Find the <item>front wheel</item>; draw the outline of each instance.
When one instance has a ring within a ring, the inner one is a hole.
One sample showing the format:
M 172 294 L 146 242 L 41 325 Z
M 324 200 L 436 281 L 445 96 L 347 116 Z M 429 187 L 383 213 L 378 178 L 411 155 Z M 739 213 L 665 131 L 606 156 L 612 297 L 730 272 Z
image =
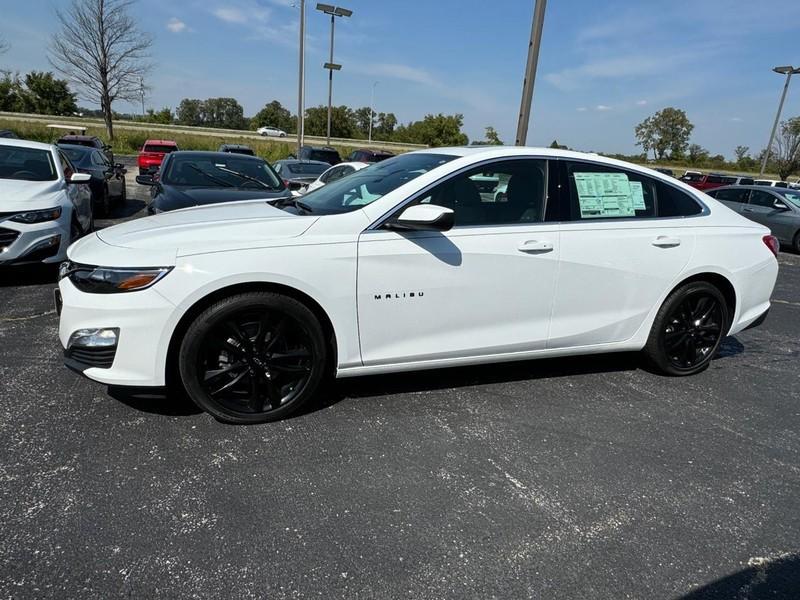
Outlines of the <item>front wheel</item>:
M 722 294 L 717 287 L 707 282 L 699 281 L 683 285 L 670 294 L 656 315 L 644 352 L 651 363 L 663 373 L 675 376 L 683 376 L 697 373 L 707 368 L 718 349 L 730 323 L 728 307 Z
M 228 297 L 215 303 L 198 316 L 188 329 L 180 347 L 178 365 L 182 382 L 191 399 L 201 408 L 220 420 L 233 423 L 260 423 L 281 419 L 297 411 L 313 397 L 325 372 L 327 351 L 322 327 L 313 312 L 302 303 L 292 298 L 271 292 L 251 292 Z

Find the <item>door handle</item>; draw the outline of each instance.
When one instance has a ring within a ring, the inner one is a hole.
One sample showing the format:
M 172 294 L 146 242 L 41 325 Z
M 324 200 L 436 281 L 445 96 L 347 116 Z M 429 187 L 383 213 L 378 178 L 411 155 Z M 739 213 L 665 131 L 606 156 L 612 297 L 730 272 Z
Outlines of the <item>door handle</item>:
M 680 246 L 681 240 L 678 238 L 666 236 L 659 236 L 654 240 L 652 241 L 652 245 L 658 247 L 667 248 Z
M 554 247 L 553 243 L 549 241 L 528 240 L 522 243 L 518 247 L 519 251 L 527 253 L 544 253 L 553 251 Z
M 743 211 L 744 212 L 752 213 L 755 212 L 754 209 L 750 208 L 744 208 Z

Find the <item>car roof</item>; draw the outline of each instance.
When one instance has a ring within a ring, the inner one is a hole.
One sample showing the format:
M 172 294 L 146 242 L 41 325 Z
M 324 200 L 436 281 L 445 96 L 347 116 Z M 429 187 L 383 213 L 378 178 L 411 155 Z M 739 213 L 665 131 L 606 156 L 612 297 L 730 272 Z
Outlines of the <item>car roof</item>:
M 153 139 L 149 139 L 145 141 L 144 145 L 150 144 L 165 145 L 172 145 L 177 146 L 176 142 L 172 140 Z
M 791 188 L 786 188 L 761 185 L 754 185 L 749 184 L 745 185 L 730 185 L 720 186 L 707 191 L 714 191 L 724 189 L 753 189 L 775 192 L 778 190 L 783 190 Z
M 63 143 L 57 143 L 58 148 L 64 148 L 72 150 L 78 150 L 82 151 L 86 153 L 99 151 L 95 148 L 89 147 L 83 145 Z
M 329 151 L 338 152 L 335 148 L 326 146 L 321 146 L 305 145 L 301 147 L 303 148 L 307 148 L 312 150 L 325 151 Z
M 94 140 L 98 140 L 97 136 L 84 135 L 76 134 L 68 134 L 59 137 L 59 139 L 64 140 L 87 140 L 85 141 Z
M 295 164 L 299 163 L 324 165 L 328 167 L 335 166 L 339 165 L 331 165 L 323 161 L 286 158 L 288 159 L 280 159 L 273 164 L 281 163 L 282 164 Z
M 362 161 L 345 161 L 347 162 L 342 162 L 335 165 L 330 165 L 331 169 L 338 167 L 344 166 L 365 167 L 371 166 L 370 164 Z M 319 161 L 301 161 L 304 162 L 321 162 Z M 328 164 L 327 162 L 322 164 Z
M 20 147 L 33 149 L 37 149 L 53 151 L 56 147 L 52 144 L 25 140 L 4 138 L 0 138 L 0 145 Z
M 230 160 L 230 153 L 211 151 L 177 151 L 169 154 L 169 157 L 203 158 L 218 158 L 228 160 Z M 243 155 L 237 155 L 237 158 L 248 160 L 264 160 L 257 156 Z

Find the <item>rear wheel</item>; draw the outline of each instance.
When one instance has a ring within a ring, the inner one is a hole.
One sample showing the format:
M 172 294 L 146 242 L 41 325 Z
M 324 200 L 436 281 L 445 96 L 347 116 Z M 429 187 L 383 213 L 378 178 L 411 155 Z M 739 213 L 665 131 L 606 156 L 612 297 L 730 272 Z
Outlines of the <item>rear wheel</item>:
M 793 240 L 793 249 L 796 253 L 800 253 L 800 231 L 798 231 L 795 236 Z
M 109 191 L 107 185 L 103 185 L 100 195 L 96 204 L 98 211 L 99 216 L 104 217 L 109 217 L 111 210 L 111 205 Z
M 228 297 L 215 303 L 198 316 L 188 329 L 180 347 L 178 362 L 181 379 L 191 399 L 201 408 L 222 421 L 237 423 L 257 423 L 277 420 L 296 412 L 312 398 L 325 372 L 327 350 L 321 325 L 311 310 L 293 298 L 269 292 L 251 292 Z
M 644 353 L 653 365 L 666 374 L 680 376 L 695 374 L 707 368 L 727 331 L 729 323 L 729 312 L 724 297 L 717 287 L 707 282 L 699 281 L 686 284 L 671 293 L 657 313 Z

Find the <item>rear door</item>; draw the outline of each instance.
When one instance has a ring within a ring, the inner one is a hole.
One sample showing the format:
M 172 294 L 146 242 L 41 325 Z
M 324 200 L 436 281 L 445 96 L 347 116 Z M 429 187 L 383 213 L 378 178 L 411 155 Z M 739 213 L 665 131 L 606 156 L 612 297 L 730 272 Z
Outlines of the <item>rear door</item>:
M 635 334 L 655 304 L 670 287 L 689 261 L 695 244 L 695 235 L 686 216 L 702 213 L 702 206 L 675 186 L 622 168 L 591 162 L 559 160 L 562 213 L 547 217 L 564 221 L 560 225 L 560 266 L 548 348 L 564 348 L 586 346 L 624 341 Z
M 733 210 L 734 210 L 740 213 L 747 204 L 750 190 L 746 188 L 729 188 L 725 189 L 721 189 L 711 190 L 707 193 L 714 198 Z

